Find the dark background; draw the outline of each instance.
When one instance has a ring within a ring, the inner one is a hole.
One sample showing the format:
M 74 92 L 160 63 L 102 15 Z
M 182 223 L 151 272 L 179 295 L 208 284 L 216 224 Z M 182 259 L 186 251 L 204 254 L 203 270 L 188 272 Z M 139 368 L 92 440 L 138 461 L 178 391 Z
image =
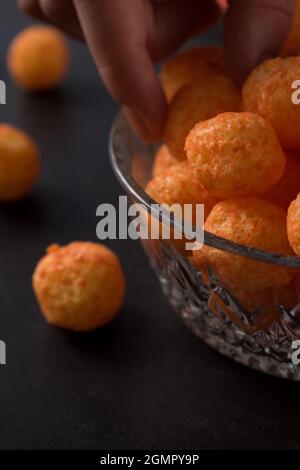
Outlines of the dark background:
M 127 279 L 128 286 L 125 306 L 121 314 L 110 326 L 90 334 L 80 335 L 63 332 L 48 326 L 40 314 L 31 289 L 31 275 L 46 246 L 54 242 L 66 243 L 75 239 L 96 241 L 96 207 L 102 202 L 116 203 L 121 190 L 111 170 L 107 150 L 108 131 L 117 109 L 99 81 L 95 68 L 84 46 L 73 44 L 72 70 L 65 84 L 59 91 L 38 96 L 25 95 L 14 86 L 7 75 L 5 63 L 6 50 L 10 40 L 29 21 L 20 14 L 13 0 L 2 0 L 0 27 L 0 78 L 7 83 L 7 106 L 0 105 L 0 120 L 12 123 L 28 131 L 38 142 L 42 150 L 43 170 L 42 178 L 32 196 L 23 202 L 0 208 L 0 337 L 7 345 L 7 365 L 0 367 L 0 449 L 185 449 L 300 448 L 299 385 L 263 375 L 233 363 L 207 347 L 184 327 L 172 312 L 162 294 L 138 242 L 115 241 L 108 244 L 120 255 Z

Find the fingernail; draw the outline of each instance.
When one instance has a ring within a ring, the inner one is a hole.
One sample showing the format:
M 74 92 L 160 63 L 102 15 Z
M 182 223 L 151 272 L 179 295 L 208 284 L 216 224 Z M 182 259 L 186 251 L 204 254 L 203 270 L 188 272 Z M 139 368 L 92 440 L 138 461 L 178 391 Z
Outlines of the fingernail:
M 152 127 L 148 122 L 135 111 L 128 107 L 123 107 L 123 111 L 130 124 L 133 129 L 138 135 L 145 143 L 152 143 L 160 138 L 160 132 Z

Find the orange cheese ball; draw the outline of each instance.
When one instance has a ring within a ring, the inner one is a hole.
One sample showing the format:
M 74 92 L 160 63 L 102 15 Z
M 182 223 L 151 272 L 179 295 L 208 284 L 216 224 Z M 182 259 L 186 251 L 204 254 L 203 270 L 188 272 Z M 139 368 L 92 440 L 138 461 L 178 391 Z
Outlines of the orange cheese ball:
M 155 156 L 152 170 L 152 174 L 154 178 L 159 175 L 167 169 L 174 165 L 178 163 L 178 162 L 172 155 L 169 149 L 166 144 L 162 144 L 159 148 Z
M 209 232 L 239 244 L 273 253 L 291 254 L 286 232 L 286 215 L 283 209 L 268 202 L 252 197 L 245 197 L 238 199 L 231 199 L 220 202 L 213 208 L 205 223 L 205 229 Z M 200 251 L 200 263 L 203 264 L 203 250 L 207 261 L 222 284 L 233 291 L 263 291 L 286 284 L 292 279 L 294 273 L 287 268 L 253 260 L 249 258 L 213 248 L 205 246 Z M 194 251 L 192 261 L 197 268 L 198 265 L 198 251 Z
M 117 315 L 123 304 L 125 292 L 125 282 L 123 273 L 118 259 L 112 251 L 102 245 L 88 242 L 74 242 L 62 247 L 55 245 L 48 247 L 47 254 L 39 262 L 33 275 L 33 287 L 42 312 L 48 322 L 56 326 L 76 331 L 87 331 L 107 324 Z
M 56 86 L 62 81 L 66 74 L 69 63 L 69 50 L 68 45 L 64 37 L 59 31 L 52 27 L 44 26 L 31 26 L 18 34 L 9 47 L 7 60 L 9 72 L 17 85 L 26 90 L 33 91 L 45 90 Z
M 220 310 L 241 330 L 248 334 L 253 334 L 259 331 L 268 329 L 275 321 L 279 321 L 279 316 L 273 303 L 271 290 L 259 292 L 253 292 L 245 290 L 241 291 L 235 290 L 231 295 L 232 300 L 239 305 L 239 309 L 243 308 L 245 317 L 248 317 L 248 321 L 240 317 L 236 312 L 236 308 L 224 301 L 216 292 L 212 291 L 208 304 L 208 308 L 222 321 L 224 320 L 220 314 Z
M 253 71 L 245 83 L 243 89 L 243 93 L 244 107 L 245 111 L 256 113 L 265 118 L 274 127 L 280 142 L 283 147 L 289 149 L 300 147 L 300 135 L 299 131 L 300 123 L 300 105 L 294 104 L 292 100 L 293 92 L 292 85 L 300 76 L 300 57 L 292 57 L 288 58 L 278 58 L 265 61 Z
M 38 178 L 40 171 L 40 166 L 39 151 L 33 140 L 24 132 L 8 124 L 2 124 L 0 127 L 0 202 L 10 202 L 21 198 L 27 195 L 32 189 Z
M 295 253 L 300 257 L 300 192 L 294 201 L 292 201 L 288 209 L 287 222 L 287 231 L 289 242 Z
M 262 310 L 268 306 L 269 309 L 272 304 L 272 289 L 261 291 L 252 291 L 247 288 L 243 290 L 235 290 L 231 293 L 234 299 L 246 310 L 250 313 L 254 313 L 255 311 Z
M 163 65 L 160 76 L 163 88 L 165 92 L 168 101 L 170 101 L 180 89 L 186 85 L 196 82 L 204 76 L 205 77 L 215 73 L 223 73 L 223 51 L 220 47 L 210 46 L 206 46 L 204 47 L 192 48 L 173 57 Z
M 241 95 L 239 90 L 231 80 L 223 76 L 212 75 L 212 76 L 204 78 L 193 84 L 189 85 L 178 92 L 171 102 L 167 114 L 164 135 L 165 140 L 173 156 L 179 160 L 185 160 L 186 156 L 184 148 L 186 139 L 190 131 L 197 123 L 207 120 L 227 111 L 241 111 Z
M 281 179 L 285 166 L 285 158 L 273 128 L 260 116 L 250 113 L 224 113 L 210 120 L 197 124 L 188 135 L 185 147 L 188 160 L 192 167 L 196 178 L 204 188 L 216 197 L 227 198 L 265 192 Z
M 173 207 L 171 212 L 178 217 L 182 217 L 191 224 L 197 223 L 196 212 L 196 204 L 204 204 L 204 217 L 207 217 L 217 200 L 209 195 L 193 177 L 191 170 L 186 161 L 181 163 L 174 165 L 160 174 L 149 182 L 145 190 L 152 199 L 160 204 L 166 204 L 169 206 L 178 205 L 179 214 Z M 188 241 L 183 233 L 178 229 L 170 229 L 170 239 L 173 245 L 182 253 L 188 255 L 189 251 L 185 248 Z M 163 223 L 159 223 L 154 217 L 148 217 L 148 233 L 151 233 L 152 238 L 160 239 L 165 238 L 163 234 Z M 187 220 L 188 214 L 183 207 L 184 204 L 193 204 L 192 220 Z
M 293 287 L 295 291 L 297 298 L 297 302 L 300 303 L 300 275 L 299 270 L 298 272 L 293 280 Z M 294 307 L 298 304 L 296 303 L 293 307 Z
M 166 204 L 170 206 L 174 204 L 179 204 L 182 206 L 185 204 L 205 204 L 205 214 L 207 217 L 211 210 L 216 203 L 217 199 L 209 195 L 198 182 L 194 178 L 190 167 L 187 162 L 181 162 L 174 165 L 151 180 L 148 183 L 145 190 L 150 197 L 160 204 Z
M 292 25 L 289 32 L 288 36 L 285 41 L 281 53 L 282 56 L 289 56 L 298 54 L 300 51 L 300 0 L 296 0 L 295 11 Z
M 235 299 L 245 311 L 244 313 L 248 316 L 252 315 L 251 322 L 252 323 L 246 324 L 240 320 L 235 319 L 235 323 L 244 331 L 249 334 L 252 334 L 256 332 L 265 330 L 271 327 L 274 322 L 279 321 L 279 315 L 274 304 L 271 289 L 264 291 L 251 291 L 248 289 L 244 290 L 235 290 L 232 294 Z
M 275 305 L 279 306 L 279 305 L 284 307 L 285 309 L 290 310 L 294 308 L 297 304 L 298 303 L 297 296 L 295 288 L 295 281 L 297 277 L 296 275 L 295 278 L 288 285 L 282 286 L 275 288 L 273 288 L 273 300 Z
M 278 183 L 260 197 L 276 204 L 286 209 L 288 208 L 290 203 L 295 199 L 297 195 L 300 191 L 300 154 L 299 150 L 297 151 L 285 151 L 286 163 L 285 170 L 281 178 Z

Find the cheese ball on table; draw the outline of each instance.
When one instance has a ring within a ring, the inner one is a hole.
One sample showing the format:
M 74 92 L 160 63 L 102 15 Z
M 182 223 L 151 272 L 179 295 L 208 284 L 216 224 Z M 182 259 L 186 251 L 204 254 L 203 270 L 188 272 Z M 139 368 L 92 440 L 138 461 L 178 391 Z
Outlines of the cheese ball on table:
M 268 202 L 252 197 L 243 197 L 219 202 L 212 210 L 205 223 L 205 229 L 209 232 L 239 244 L 269 252 L 287 255 L 291 254 L 286 231 L 286 215 L 283 209 Z M 295 273 L 284 267 L 257 261 L 246 257 L 206 246 L 201 250 L 193 252 L 192 261 L 197 268 L 199 257 L 201 265 L 203 261 L 203 252 L 208 264 L 213 270 L 221 284 L 232 292 L 251 291 L 261 292 L 278 286 L 287 285 Z
M 179 162 L 172 156 L 172 155 L 166 144 L 162 144 L 159 148 L 155 156 L 152 171 L 153 177 L 159 176 L 159 175 L 167 169 Z
M 29 91 L 36 91 L 45 90 L 56 86 L 62 81 L 66 74 L 69 63 L 69 49 L 65 38 L 59 31 L 52 27 L 46 26 L 31 26 L 18 34 L 9 47 L 7 60 L 8 62 L 8 69 L 12 77 L 19 87 Z
M 282 49 L 281 54 L 283 56 L 290 56 L 299 54 L 300 50 L 300 0 L 296 0 L 295 5 L 295 10 L 294 15 L 293 22 L 288 35 Z
M 223 52 L 222 48 L 211 46 L 193 48 L 183 52 L 173 57 L 163 65 L 160 76 L 163 88 L 166 94 L 167 100 L 170 101 L 180 89 L 186 85 L 196 82 L 203 77 L 206 77 L 216 73 L 222 74 L 224 68 L 223 63 Z
M 190 130 L 198 123 L 214 117 L 221 113 L 228 111 L 241 111 L 241 93 L 235 84 L 229 78 L 213 75 L 212 76 L 203 78 L 196 83 L 189 85 L 178 92 L 171 102 L 167 114 L 164 135 L 165 140 L 173 156 L 179 160 L 185 160 L 186 156 L 184 148 L 186 138 Z
M 224 113 L 210 120 L 197 124 L 188 135 L 185 147 L 188 160 L 193 169 L 194 176 L 205 189 L 214 196 L 222 198 L 228 198 L 264 192 L 277 183 L 283 174 L 285 166 L 285 157 L 273 129 L 266 120 L 257 115 L 250 113 Z
M 278 183 L 265 193 L 261 195 L 262 198 L 274 203 L 286 209 L 288 208 L 291 202 L 295 199 L 297 195 L 300 191 L 300 151 L 298 150 L 296 151 L 285 151 L 286 163 L 285 170 L 281 178 Z
M 291 246 L 296 254 L 300 257 L 300 192 L 294 201 L 292 201 L 290 205 L 288 210 L 287 221 L 287 228 L 288 238 Z
M 288 58 L 280 58 L 268 60 L 263 63 L 253 71 L 245 83 L 243 90 L 244 110 L 259 114 L 267 120 L 274 128 L 281 144 L 284 148 L 289 149 L 300 147 L 300 135 L 299 131 L 300 123 L 300 106 L 293 103 L 292 98 L 293 92 L 292 85 L 294 81 L 299 80 L 300 74 L 300 57 L 292 57 Z
M 24 132 L 8 124 L 2 124 L 0 127 L 0 202 L 8 202 L 17 200 L 26 196 L 30 193 L 39 176 L 40 170 L 39 150 L 33 140 Z
M 56 326 L 80 332 L 91 330 L 109 323 L 119 312 L 123 304 L 125 292 L 125 282 L 123 273 L 118 259 L 112 251 L 102 245 L 88 242 L 74 242 L 62 247 L 55 245 L 49 247 L 46 255 L 38 264 L 33 275 L 33 287 L 42 312 L 48 322 Z

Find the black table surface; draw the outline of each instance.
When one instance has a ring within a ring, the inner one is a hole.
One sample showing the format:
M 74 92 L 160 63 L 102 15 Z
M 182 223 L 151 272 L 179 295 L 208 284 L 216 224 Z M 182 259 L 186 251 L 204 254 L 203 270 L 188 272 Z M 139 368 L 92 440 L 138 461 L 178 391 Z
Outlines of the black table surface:
M 71 73 L 63 87 L 58 91 L 42 95 L 27 95 L 16 89 L 6 73 L 5 56 L 10 39 L 29 22 L 18 10 L 13 0 L 1 0 L 0 79 L 7 81 L 7 104 L 0 106 L 1 121 L 13 123 L 29 132 L 38 142 L 42 151 L 43 173 L 40 181 L 32 196 L 20 203 L 0 208 L 0 338 L 7 343 L 7 364 L 0 366 L 0 449 L 226 449 L 299 448 L 299 385 L 260 374 L 232 362 L 209 348 L 186 329 L 172 312 L 161 292 L 157 281 L 138 242 L 128 241 L 113 241 L 107 244 L 121 257 L 128 284 L 125 306 L 119 317 L 109 327 L 84 335 L 68 333 L 49 327 L 40 314 L 31 287 L 31 275 L 46 246 L 54 242 L 63 244 L 73 240 L 96 240 L 96 207 L 102 202 L 116 203 L 121 190 L 110 167 L 107 150 L 108 131 L 117 109 L 100 82 L 94 66 L 84 46 L 72 43 L 73 56 Z

